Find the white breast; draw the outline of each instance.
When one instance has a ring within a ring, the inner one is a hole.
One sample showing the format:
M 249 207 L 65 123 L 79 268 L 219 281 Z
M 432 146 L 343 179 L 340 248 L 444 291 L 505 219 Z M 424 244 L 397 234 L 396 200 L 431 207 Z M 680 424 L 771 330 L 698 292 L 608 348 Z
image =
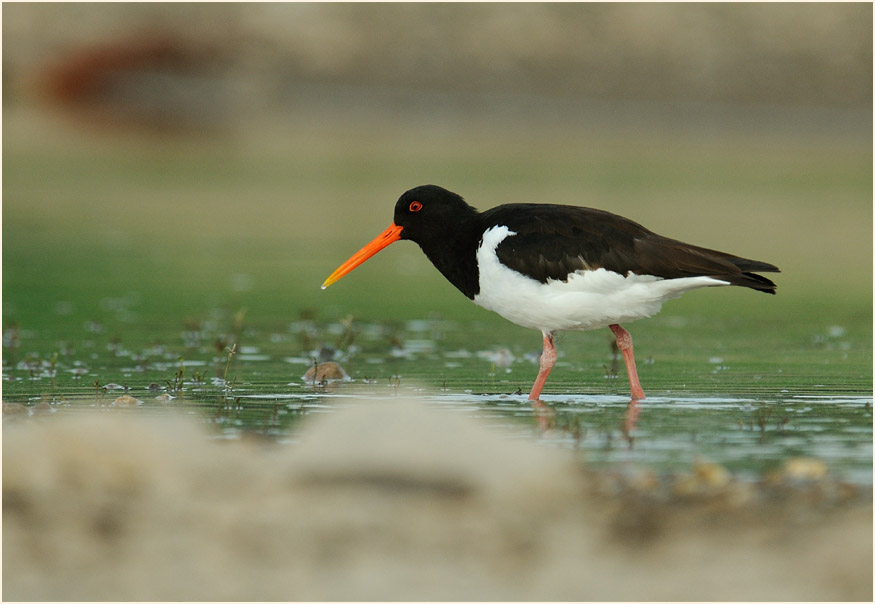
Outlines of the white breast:
M 495 251 L 500 242 L 516 233 L 504 225 L 488 229 L 484 234 L 476 255 L 478 264 L 480 291 L 474 298 L 475 303 L 498 314 L 519 325 L 543 331 L 578 329 L 593 329 L 655 315 L 665 301 L 679 296 L 689 290 L 707 286 L 728 285 L 727 282 L 708 277 L 696 277 L 669 279 L 631 273 L 627 276 L 601 268 L 591 271 L 578 271 L 570 275 L 567 281 L 550 280 L 545 284 L 515 271 L 500 263 Z

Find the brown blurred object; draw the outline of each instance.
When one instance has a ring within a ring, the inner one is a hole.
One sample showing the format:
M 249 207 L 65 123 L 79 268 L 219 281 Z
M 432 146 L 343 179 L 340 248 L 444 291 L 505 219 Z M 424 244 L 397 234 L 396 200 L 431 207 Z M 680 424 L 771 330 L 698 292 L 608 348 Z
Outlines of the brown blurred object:
M 99 126 L 140 128 L 159 132 L 181 130 L 209 131 L 221 128 L 223 120 L 227 120 L 229 95 L 221 71 L 224 58 L 219 50 L 190 44 L 178 36 L 163 32 L 132 35 L 77 48 L 57 59 L 44 70 L 38 87 L 51 104 Z

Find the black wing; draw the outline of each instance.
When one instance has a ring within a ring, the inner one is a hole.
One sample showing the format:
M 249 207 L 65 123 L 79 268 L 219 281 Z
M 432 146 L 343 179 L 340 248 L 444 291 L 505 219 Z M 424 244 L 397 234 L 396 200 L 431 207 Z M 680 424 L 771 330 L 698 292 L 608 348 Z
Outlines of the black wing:
M 661 236 L 630 220 L 605 211 L 582 207 L 542 204 L 511 204 L 497 207 L 482 214 L 487 226 L 504 225 L 517 234 L 503 240 L 496 249 L 499 260 L 508 267 L 541 282 L 551 279 L 564 281 L 574 271 L 604 268 L 624 275 L 631 272 L 669 278 L 707 276 L 773 294 L 777 285 L 753 271 L 780 272 L 774 265 L 688 244 Z

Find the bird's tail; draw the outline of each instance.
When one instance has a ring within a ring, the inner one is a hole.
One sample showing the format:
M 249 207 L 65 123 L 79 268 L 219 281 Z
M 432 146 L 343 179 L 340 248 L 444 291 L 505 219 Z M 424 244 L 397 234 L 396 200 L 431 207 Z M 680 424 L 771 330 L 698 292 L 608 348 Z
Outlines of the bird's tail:
M 766 272 L 780 272 L 779 268 L 769 263 L 736 257 L 732 257 L 729 261 L 741 271 L 741 275 L 736 276 L 731 282 L 732 284 L 751 288 L 758 291 L 762 291 L 766 293 L 775 294 L 777 285 L 771 280 L 756 273 L 755 271 Z

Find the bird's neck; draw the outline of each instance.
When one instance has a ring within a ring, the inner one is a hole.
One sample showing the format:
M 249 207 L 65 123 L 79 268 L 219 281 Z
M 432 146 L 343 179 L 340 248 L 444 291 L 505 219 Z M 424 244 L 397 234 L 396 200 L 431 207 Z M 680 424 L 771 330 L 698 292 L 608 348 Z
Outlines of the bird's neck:
M 479 292 L 479 274 L 476 259 L 476 253 L 482 232 L 478 221 L 462 221 L 450 231 L 442 234 L 442 236 L 419 244 L 423 251 L 435 267 L 458 289 L 469 299 L 473 299 Z

